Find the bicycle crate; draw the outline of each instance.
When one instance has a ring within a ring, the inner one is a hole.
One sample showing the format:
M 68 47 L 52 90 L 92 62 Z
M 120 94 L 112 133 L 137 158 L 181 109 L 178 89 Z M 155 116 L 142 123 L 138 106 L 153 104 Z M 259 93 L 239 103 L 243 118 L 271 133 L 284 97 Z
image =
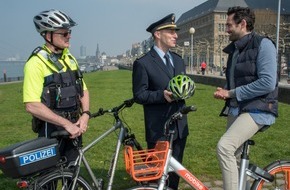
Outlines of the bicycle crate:
M 166 159 L 169 147 L 169 142 L 167 141 L 158 141 L 154 149 L 151 149 L 136 151 L 135 152 L 131 146 L 125 146 L 124 154 L 126 169 L 127 173 L 132 176 L 133 180 L 141 182 L 142 181 L 147 181 L 159 179 L 162 175 L 164 166 Z
M 15 144 L 11 146 L 4 149 L 0 150 L 0 168 L 6 176 L 13 178 L 18 178 L 30 175 L 51 167 L 56 165 L 60 159 L 59 147 L 57 139 L 48 139 L 44 137 L 40 137 L 35 139 Z

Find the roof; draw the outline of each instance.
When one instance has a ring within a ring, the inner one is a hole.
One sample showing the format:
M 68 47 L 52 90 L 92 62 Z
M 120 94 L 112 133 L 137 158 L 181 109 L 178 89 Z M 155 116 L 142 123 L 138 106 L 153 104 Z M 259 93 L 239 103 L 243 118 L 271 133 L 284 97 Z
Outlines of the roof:
M 254 9 L 268 9 L 266 8 L 273 10 L 275 12 L 277 12 L 278 6 L 278 1 L 274 0 L 246 0 L 248 6 Z M 281 0 L 281 7 L 280 14 L 290 14 L 290 1 L 288 0 Z
M 250 7 L 253 9 L 267 9 L 267 8 L 272 10 L 277 13 L 278 1 L 270 0 L 209 0 L 205 2 L 197 6 L 182 14 L 175 24 L 179 25 L 186 22 L 187 22 L 191 20 L 196 19 L 213 12 L 227 12 L 228 8 L 234 6 Z M 281 0 L 281 14 L 290 14 L 290 1 L 288 0 Z

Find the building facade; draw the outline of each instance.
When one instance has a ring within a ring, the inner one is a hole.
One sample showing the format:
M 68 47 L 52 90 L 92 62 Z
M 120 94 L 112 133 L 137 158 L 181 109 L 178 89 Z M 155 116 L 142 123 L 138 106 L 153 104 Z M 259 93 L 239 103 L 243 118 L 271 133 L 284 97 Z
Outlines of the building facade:
M 192 63 L 196 70 L 202 61 L 206 61 L 209 67 L 210 71 L 222 71 L 221 67 L 226 66 L 227 55 L 222 52 L 222 49 L 230 43 L 226 31 L 226 22 L 227 16 L 226 14 L 229 7 L 236 6 L 249 7 L 253 9 L 256 15 L 255 32 L 270 36 L 274 41 L 276 40 L 277 22 L 277 17 L 278 1 L 272 0 L 209 0 L 201 4 L 182 14 L 177 21 L 177 24 L 180 29 L 178 32 L 178 45 L 174 50 L 183 56 L 188 64 Z M 283 73 L 283 63 L 289 63 L 290 59 L 290 37 L 289 33 L 290 29 L 290 0 L 281 0 L 279 44 L 279 67 Z M 195 33 L 189 33 L 191 26 L 195 29 Z M 193 61 L 191 63 L 191 57 Z

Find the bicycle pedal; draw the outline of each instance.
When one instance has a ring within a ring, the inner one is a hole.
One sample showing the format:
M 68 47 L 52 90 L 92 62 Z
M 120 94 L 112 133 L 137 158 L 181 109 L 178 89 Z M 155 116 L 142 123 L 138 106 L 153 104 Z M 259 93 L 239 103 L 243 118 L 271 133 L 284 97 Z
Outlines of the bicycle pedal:
M 274 180 L 274 176 L 271 175 L 271 174 L 264 170 L 252 164 L 249 164 L 249 170 L 250 170 L 255 174 L 261 178 L 262 178 L 270 182 L 272 182 Z

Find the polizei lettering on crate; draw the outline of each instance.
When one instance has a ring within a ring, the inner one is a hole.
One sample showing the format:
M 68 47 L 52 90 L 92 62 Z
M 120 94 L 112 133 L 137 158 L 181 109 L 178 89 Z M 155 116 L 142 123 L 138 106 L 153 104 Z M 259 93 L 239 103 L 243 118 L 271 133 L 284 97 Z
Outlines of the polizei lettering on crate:
M 21 166 L 29 164 L 43 160 L 49 158 L 56 156 L 56 147 L 51 147 L 49 148 L 43 149 L 26 154 L 19 157 L 20 165 Z

